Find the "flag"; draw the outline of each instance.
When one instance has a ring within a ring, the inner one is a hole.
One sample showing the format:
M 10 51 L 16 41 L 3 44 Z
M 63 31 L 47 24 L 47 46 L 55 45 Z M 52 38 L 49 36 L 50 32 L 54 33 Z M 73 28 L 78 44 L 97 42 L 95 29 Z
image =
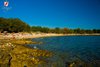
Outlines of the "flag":
M 9 4 L 9 2 L 4 2 L 4 6 L 6 6 L 6 8 Z

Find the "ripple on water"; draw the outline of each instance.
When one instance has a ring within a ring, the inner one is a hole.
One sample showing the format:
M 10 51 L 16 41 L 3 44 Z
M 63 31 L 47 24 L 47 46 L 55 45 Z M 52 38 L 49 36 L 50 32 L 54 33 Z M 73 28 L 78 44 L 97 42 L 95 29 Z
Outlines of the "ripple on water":
M 55 56 L 56 56 L 55 58 L 60 60 L 60 59 L 64 61 L 65 62 L 70 63 L 74 62 L 79 63 L 79 62 L 85 65 L 84 63 L 86 63 L 87 66 L 88 64 L 91 65 L 90 63 L 91 63 L 95 66 L 94 67 L 97 65 L 99 66 L 100 64 L 99 60 L 100 62 L 100 36 L 64 36 L 62 37 L 52 37 L 42 38 L 38 38 L 32 39 L 32 41 L 41 42 L 43 42 L 43 44 L 41 45 L 36 44 L 32 45 L 27 45 L 30 47 L 34 47 L 32 46 L 36 45 L 39 49 L 46 50 L 54 52 Z

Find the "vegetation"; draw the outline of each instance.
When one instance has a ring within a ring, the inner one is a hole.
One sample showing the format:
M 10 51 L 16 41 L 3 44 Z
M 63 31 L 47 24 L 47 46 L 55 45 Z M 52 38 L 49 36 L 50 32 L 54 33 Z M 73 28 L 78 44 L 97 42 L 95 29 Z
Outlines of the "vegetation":
M 32 26 L 31 29 L 33 32 L 37 32 L 50 33 L 54 33 L 61 34 L 59 33 L 64 34 L 89 34 L 100 33 L 100 29 L 87 30 L 78 28 L 76 29 L 63 28 L 59 28 L 57 27 L 52 29 L 47 27 L 36 26 Z
M 66 34 L 70 34 L 74 33 L 79 34 L 87 34 L 85 33 L 89 34 L 96 33 L 100 33 L 100 29 L 87 30 L 78 28 L 76 29 L 63 28 L 55 27 L 57 28 L 52 28 L 37 26 L 32 26 L 32 27 L 27 24 L 19 19 L 17 18 L 0 18 L 0 32 L 2 32 L 6 31 L 10 33 L 15 32 L 15 33 L 20 32 L 37 32 L 50 33 L 56 33 L 60 34 L 61 33 Z
M 17 18 L 13 19 L 14 18 L 5 19 L 7 18 L 0 18 L 0 31 L 3 32 L 5 31 L 10 32 L 27 32 L 25 31 L 29 32 L 30 30 L 30 26 L 24 22 Z

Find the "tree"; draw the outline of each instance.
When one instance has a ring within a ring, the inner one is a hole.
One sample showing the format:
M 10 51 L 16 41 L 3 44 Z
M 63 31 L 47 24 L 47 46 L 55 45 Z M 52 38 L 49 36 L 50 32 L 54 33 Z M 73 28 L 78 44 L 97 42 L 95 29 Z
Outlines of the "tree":
M 54 30 L 54 32 L 59 34 L 60 32 L 60 28 L 58 27 L 57 26 Z
M 24 22 L 17 18 L 12 19 L 14 18 L 7 18 L 9 19 L 5 18 L 0 18 L 0 30 L 1 32 L 5 31 L 12 32 L 24 32 L 22 31 L 29 32 L 30 30 L 30 26 Z

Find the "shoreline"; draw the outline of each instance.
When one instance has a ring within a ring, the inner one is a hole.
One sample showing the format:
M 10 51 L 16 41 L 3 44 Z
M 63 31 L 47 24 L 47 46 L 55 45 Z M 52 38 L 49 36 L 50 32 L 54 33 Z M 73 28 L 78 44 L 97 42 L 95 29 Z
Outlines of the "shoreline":
M 34 42 L 29 40 L 28 38 L 35 38 L 46 37 L 61 36 L 91 36 L 89 35 L 91 34 L 84 34 L 86 35 L 80 34 L 75 35 L 77 34 L 66 34 L 68 35 L 60 34 L 43 34 L 45 33 L 39 34 L 33 34 L 25 33 L 27 34 L 23 33 L 25 34 L 14 33 L 14 34 L 3 35 L 1 36 L 5 38 L 1 40 L 0 41 L 1 41 L 0 48 L 0 57 L 3 57 L 1 58 L 0 59 L 0 64 L 1 66 L 5 64 L 5 66 L 14 67 L 15 67 L 16 64 L 17 66 L 18 67 L 26 66 L 33 67 L 36 65 L 37 67 L 40 63 L 42 65 L 40 66 L 46 65 L 48 61 L 49 64 L 50 62 L 52 66 L 55 62 L 56 61 L 56 67 L 59 67 L 57 66 L 59 62 L 60 61 L 55 60 L 54 61 L 50 60 L 47 59 L 49 59 L 54 57 L 54 56 L 53 52 L 47 51 L 48 50 L 43 50 L 36 48 L 32 48 L 32 49 L 28 47 L 24 46 L 27 44 L 34 44 L 32 43 L 36 44 L 40 42 Z M 64 63 L 63 64 L 68 66 L 68 67 L 77 65 L 79 64 L 74 63 L 79 60 L 75 60 L 74 62 Z M 100 37 L 100 34 L 95 34 L 96 37 L 97 36 L 99 35 Z M 83 63 L 83 61 L 80 61 L 80 63 Z M 94 34 L 91 35 L 92 37 Z M 15 39 L 12 38 L 15 37 Z M 84 61 L 84 63 L 83 66 L 85 63 Z
M 6 35 L 2 34 L 0 35 L 0 39 L 23 39 L 36 38 L 44 37 L 48 37 L 61 36 L 100 36 L 100 34 L 61 34 L 47 33 L 38 33 L 40 34 L 32 33 L 9 33 Z
M 11 40 L 7 39 L 9 40 L 1 40 L 0 45 L 0 66 L 3 67 L 21 67 L 25 66 L 25 67 L 29 66 L 30 67 L 34 67 L 35 65 L 38 66 L 39 64 L 44 65 L 42 64 L 46 64 L 46 60 L 51 57 L 53 57 L 53 53 L 49 51 L 45 50 L 41 50 L 37 48 L 33 48 L 33 49 L 30 48 L 25 46 L 24 44 L 29 44 L 36 43 L 29 40 L 23 39 L 15 40 Z M 40 59 L 43 58 L 44 58 L 45 56 L 45 59 Z M 49 62 L 51 62 L 50 60 Z

